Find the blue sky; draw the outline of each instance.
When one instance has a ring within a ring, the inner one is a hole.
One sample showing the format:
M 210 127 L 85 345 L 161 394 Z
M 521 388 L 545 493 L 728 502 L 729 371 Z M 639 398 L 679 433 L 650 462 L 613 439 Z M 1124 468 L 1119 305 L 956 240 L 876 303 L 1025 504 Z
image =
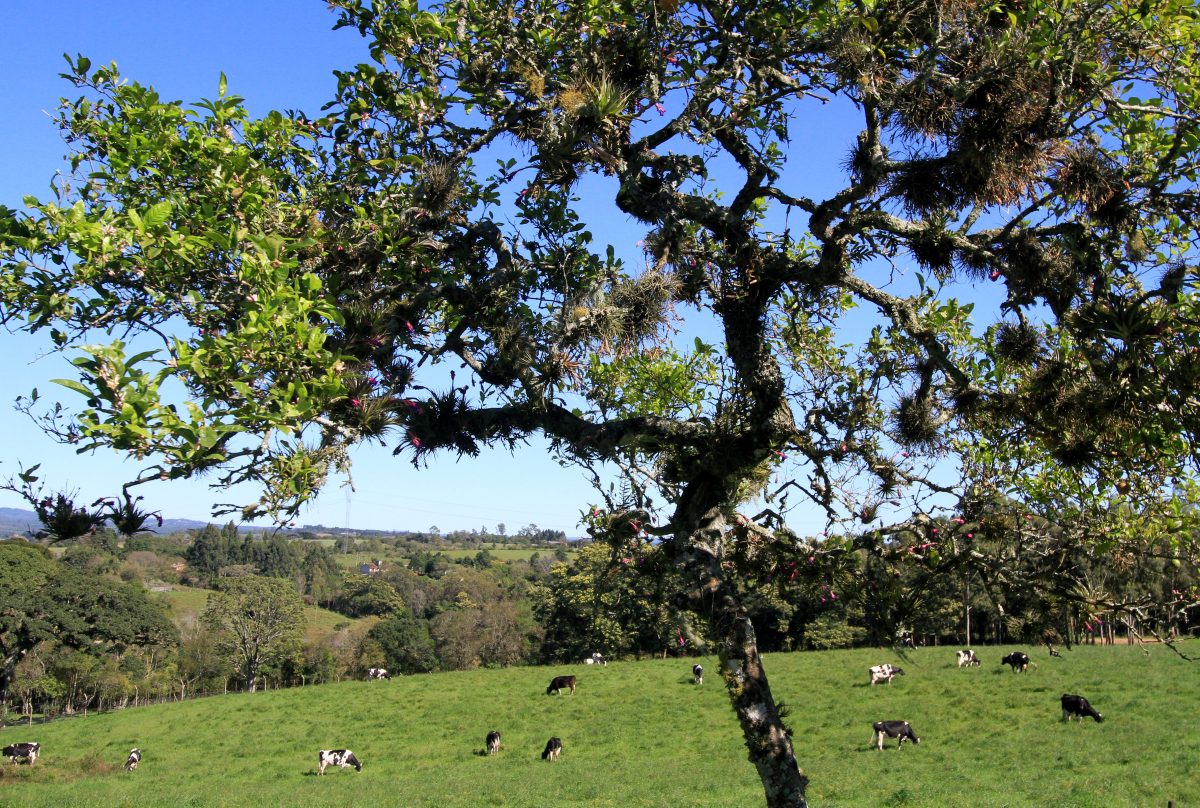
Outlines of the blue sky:
M 62 53 L 87 55 L 95 64 L 116 61 L 125 77 L 155 86 L 163 97 L 191 101 L 216 95 L 219 73 L 227 74 L 230 92 L 243 95 L 256 115 L 271 109 L 302 109 L 312 115 L 334 93 L 333 71 L 363 60 L 362 40 L 351 30 L 330 31 L 336 17 L 318 0 L 206 0 L 194 3 L 129 0 L 103 3 L 55 0 L 47 3 L 6 3 L 0 14 L 0 110 L 0 203 L 16 208 L 27 193 L 47 197 L 48 183 L 66 150 L 51 119 L 58 97 L 71 94 L 71 87 L 57 76 L 65 69 Z M 475 529 L 504 523 L 510 533 L 529 523 L 578 535 L 579 514 L 597 497 L 579 472 L 557 466 L 538 439 L 517 453 L 491 452 L 466 463 L 442 456 L 420 471 L 378 446 L 356 452 L 353 494 L 335 483 L 299 518 L 300 523 L 384 529 Z M 48 341 L 1 332 L 0 371 L 5 382 L 0 394 L 1 478 L 15 474 L 18 463 L 38 463 L 50 490 L 78 490 L 81 502 L 119 493 L 120 483 L 135 476 L 138 465 L 109 451 L 80 456 L 48 439 L 10 405 L 14 398 L 36 387 L 43 396 L 60 394 L 48 380 L 72 375 L 65 357 L 48 353 Z M 171 517 L 209 519 L 213 502 L 248 502 L 257 497 L 254 491 L 214 492 L 202 481 L 140 486 L 148 505 Z M 0 507 L 25 507 L 17 495 L 0 491 Z M 64 403 L 75 404 L 69 391 L 61 391 Z
M 366 60 L 362 39 L 350 29 L 330 30 L 336 18 L 321 0 L 206 0 L 196 3 L 127 0 L 105 3 L 57 0 L 0 13 L 0 110 L 0 204 L 19 208 L 24 194 L 47 197 L 50 180 L 66 152 L 51 118 L 60 95 L 71 94 L 71 87 L 57 75 L 65 69 L 62 53 L 87 55 L 94 64 L 116 61 L 125 77 L 155 86 L 162 97 L 190 102 L 216 95 L 220 72 L 227 74 L 229 91 L 245 97 L 252 113 L 260 115 L 271 109 L 300 109 L 312 116 L 335 91 L 332 71 Z M 463 463 L 444 455 L 419 470 L 380 446 L 362 447 L 354 455 L 354 492 L 335 483 L 297 520 L 302 524 L 388 529 L 491 529 L 503 522 L 510 533 L 529 523 L 579 536 L 579 515 L 599 499 L 579 470 L 560 467 L 548 453 L 545 442 L 535 438 L 519 452 L 493 451 Z M 50 490 L 78 490 L 80 502 L 118 493 L 121 483 L 136 476 L 138 465 L 108 451 L 81 456 L 43 436 L 27 418 L 11 409 L 11 401 L 35 388 L 74 407 L 78 397 L 48 381 L 73 375 L 65 357 L 48 351 L 48 341 L 17 334 L 1 334 L 0 370 L 6 383 L 0 396 L 0 432 L 7 438 L 0 454 L 0 478 L 15 474 L 18 463 L 40 463 Z M 816 195 L 833 189 L 842 176 L 838 166 L 858 126 L 834 105 L 811 104 L 819 111 L 811 126 L 802 121 L 793 129 L 789 173 L 800 194 Z M 210 519 L 213 502 L 244 503 L 258 498 L 256 490 L 212 491 L 201 481 L 140 486 L 148 505 L 172 517 Z M 610 240 L 627 260 L 640 260 L 635 243 L 642 235 L 621 216 L 589 202 L 586 208 L 599 250 Z M 796 512 L 788 519 L 797 531 L 815 533 L 825 529 L 814 513 Z M 21 498 L 0 491 L 0 506 L 23 507 Z M 692 321 L 680 334 L 688 340 L 704 326 Z M 602 188 L 605 181 L 591 177 L 580 188 Z M 872 319 L 871 313 L 859 312 L 855 331 Z

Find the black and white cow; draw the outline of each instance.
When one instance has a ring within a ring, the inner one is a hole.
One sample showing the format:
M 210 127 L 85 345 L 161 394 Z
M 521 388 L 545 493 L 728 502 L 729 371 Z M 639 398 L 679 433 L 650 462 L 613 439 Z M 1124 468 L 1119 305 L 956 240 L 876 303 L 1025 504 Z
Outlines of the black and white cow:
M 15 764 L 18 758 L 22 758 L 26 760 L 28 764 L 32 766 L 35 762 L 40 752 L 40 743 L 34 742 L 24 742 L 9 745 L 0 750 L 0 755 L 9 758 L 11 762 Z
M 905 675 L 904 670 L 889 663 L 884 664 L 871 667 L 869 671 L 870 685 L 874 685 L 880 682 L 890 683 L 893 678 L 898 675 Z
M 390 675 L 388 670 L 383 668 L 370 668 L 367 672 L 367 680 L 390 680 Z
M 1008 664 L 1013 672 L 1026 672 L 1030 663 L 1030 659 L 1028 655 L 1021 652 L 1013 652 L 1003 657 L 1000 664 Z
M 607 666 L 607 658 L 599 652 L 596 652 L 584 660 L 585 664 Z
M 500 748 L 501 735 L 499 731 L 492 730 L 486 735 L 485 745 L 486 751 L 488 755 L 496 755 Z
M 562 689 L 569 689 L 573 696 L 575 692 L 576 684 L 576 677 L 573 675 L 558 676 L 553 678 L 546 691 L 547 696 L 553 693 L 558 695 Z
M 338 750 L 321 750 L 318 754 L 318 775 L 322 775 L 328 766 L 335 765 L 343 769 L 353 766 L 357 772 L 362 770 L 363 765 L 355 756 L 351 750 L 345 749 Z
M 982 665 L 980 661 L 972 649 L 964 649 L 956 652 L 957 668 Z
M 551 737 L 547 743 L 542 754 L 542 760 L 556 761 L 563 748 L 561 740 L 557 737 Z
M 128 755 L 125 765 L 125 769 L 128 771 L 132 771 L 137 768 L 141 760 L 142 754 L 139 748 L 133 748 Z
M 1064 721 L 1069 721 L 1074 716 L 1078 716 L 1081 722 L 1085 716 L 1090 716 L 1097 722 L 1103 722 L 1103 715 L 1095 710 L 1084 696 L 1073 694 L 1063 694 L 1061 698 L 1062 716 Z
M 898 748 L 901 748 L 904 741 L 909 740 L 918 745 L 920 740 L 916 735 L 908 721 L 890 720 L 877 722 L 873 724 L 874 733 L 872 737 L 872 743 L 876 744 L 878 749 L 882 752 L 885 738 L 898 738 Z

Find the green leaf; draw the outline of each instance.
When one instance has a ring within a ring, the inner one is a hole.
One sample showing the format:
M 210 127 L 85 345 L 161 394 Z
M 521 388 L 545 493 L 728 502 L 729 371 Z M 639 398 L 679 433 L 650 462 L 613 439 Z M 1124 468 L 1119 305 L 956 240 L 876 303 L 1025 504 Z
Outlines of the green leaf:
M 90 397 L 94 396 L 94 391 L 89 388 L 77 380 L 65 379 L 52 379 L 51 381 L 62 386 L 80 393 L 85 396 Z
M 173 208 L 171 202 L 164 200 L 153 205 L 147 210 L 144 219 L 147 229 L 158 229 L 168 220 L 171 215 Z

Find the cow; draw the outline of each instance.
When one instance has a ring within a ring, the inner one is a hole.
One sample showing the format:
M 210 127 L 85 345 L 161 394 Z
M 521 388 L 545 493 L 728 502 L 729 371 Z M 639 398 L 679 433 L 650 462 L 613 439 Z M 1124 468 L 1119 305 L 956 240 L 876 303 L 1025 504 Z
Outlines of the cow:
M 142 755 L 139 748 L 133 748 L 128 755 L 125 765 L 125 770 L 130 771 L 135 770 L 140 762 Z
M 486 735 L 485 745 L 487 754 L 493 756 L 497 754 L 500 748 L 500 743 L 501 735 L 499 731 L 493 730 Z
M 703 681 L 703 667 L 699 664 L 695 664 L 692 666 L 693 682 L 697 685 L 702 685 Z
M 598 652 L 592 654 L 590 658 L 590 664 L 595 664 L 603 666 L 607 666 L 607 657 Z
M 554 677 L 547 688 L 546 693 L 549 696 L 552 692 L 556 695 L 559 695 L 561 690 L 569 688 L 570 692 L 574 694 L 576 686 L 576 677 L 573 675 L 566 675 Z
M 557 737 L 551 737 L 547 743 L 542 754 L 542 760 L 556 761 L 563 748 L 561 740 Z
M 884 682 L 889 683 L 896 675 L 905 675 L 904 670 L 888 663 L 869 668 L 870 685 L 874 685 L 879 682 Z
M 1030 663 L 1030 659 L 1028 655 L 1021 652 L 1013 652 L 1003 657 L 1000 664 L 1008 664 L 1013 672 L 1026 672 Z
M 334 765 L 344 769 L 353 766 L 355 770 L 360 772 L 364 765 L 357 759 L 351 750 L 345 749 L 338 750 L 321 750 L 318 754 L 318 767 L 317 774 L 322 775 L 327 766 Z
M 872 743 L 876 744 L 879 751 L 883 750 L 885 736 L 889 738 L 898 738 L 898 748 L 902 748 L 904 740 L 910 740 L 915 744 L 919 744 L 920 740 L 916 735 L 908 721 L 890 720 L 873 723 L 873 730 Z
M 1095 710 L 1084 696 L 1073 694 L 1062 694 L 1061 702 L 1063 721 L 1070 721 L 1071 717 L 1078 716 L 1081 722 L 1085 716 L 1090 716 L 1097 722 L 1103 722 L 1103 715 Z
M 964 649 L 956 652 L 957 664 L 957 668 L 982 665 L 980 661 L 973 650 L 969 649 Z
M 0 755 L 9 758 L 14 765 L 19 757 L 26 760 L 28 764 L 32 766 L 35 762 L 40 752 L 40 743 L 34 742 L 24 742 L 9 745 L 0 750 Z
M 383 668 L 370 668 L 367 672 L 367 677 L 368 681 L 373 680 L 390 680 L 390 675 L 388 670 Z

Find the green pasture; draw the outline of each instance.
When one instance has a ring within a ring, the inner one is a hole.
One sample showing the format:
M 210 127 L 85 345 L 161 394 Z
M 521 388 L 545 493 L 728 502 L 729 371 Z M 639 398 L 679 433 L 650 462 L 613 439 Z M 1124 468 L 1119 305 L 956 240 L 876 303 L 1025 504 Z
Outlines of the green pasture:
M 198 617 L 205 607 L 210 590 L 178 585 L 174 585 L 171 590 L 157 594 L 168 602 L 168 616 L 176 622 Z M 312 642 L 336 633 L 337 627 L 357 623 L 361 621 L 316 606 L 305 606 L 304 611 L 306 622 L 306 638 Z
M 722 808 L 762 805 L 761 791 L 711 658 L 704 658 L 706 684 L 690 685 L 690 659 L 470 671 L 215 697 L 0 731 L 4 743 L 37 739 L 45 754 L 36 766 L 0 766 L 0 805 L 57 808 L 73 806 L 389 806 L 455 808 L 486 806 L 710 806 Z M 776 693 L 790 708 L 797 756 L 810 781 L 812 806 L 972 806 L 1080 806 L 1200 806 L 1200 727 L 1194 719 L 1200 699 L 1200 663 L 1188 662 L 1164 647 L 1094 646 L 1073 649 L 1057 660 L 1029 647 L 1038 668 L 1018 675 L 997 663 L 1011 648 L 978 648 L 983 667 L 957 670 L 952 649 L 862 650 L 770 655 L 766 660 Z M 872 721 L 909 719 L 923 743 L 879 752 L 869 745 Z M 1064 691 L 1084 694 L 1106 717 L 1105 723 L 1060 723 L 1059 697 Z M 351 747 L 365 763 L 363 772 L 335 770 L 314 776 L 318 749 Z M 907 673 L 889 685 L 867 686 L 866 667 L 887 661 L 901 665 Z M 576 695 L 545 696 L 547 680 L 562 672 L 579 675 Z M 557 764 L 540 761 L 540 751 L 551 734 L 562 738 L 565 749 Z M 481 755 L 485 733 L 500 729 L 503 747 L 496 759 Z M 120 765 L 133 745 L 144 750 L 142 769 L 126 774 Z M 1184 648 L 1200 656 L 1200 642 Z

